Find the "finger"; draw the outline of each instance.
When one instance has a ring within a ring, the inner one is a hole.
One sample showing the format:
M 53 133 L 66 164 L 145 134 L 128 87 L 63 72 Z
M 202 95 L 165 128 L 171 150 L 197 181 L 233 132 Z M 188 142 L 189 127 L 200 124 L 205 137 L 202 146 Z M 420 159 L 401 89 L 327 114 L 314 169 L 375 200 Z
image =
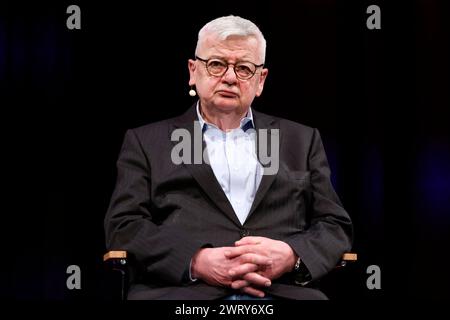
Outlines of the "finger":
M 230 276 L 235 277 L 240 277 L 243 275 L 247 274 L 247 273 L 256 271 L 259 269 L 258 265 L 257 265 L 250 263 L 245 263 L 237 267 L 231 268 L 228 273 Z
M 249 286 L 245 287 L 240 291 L 242 291 L 250 295 L 251 295 L 262 298 L 265 296 L 265 293 L 262 291 Z
M 252 253 L 245 253 L 238 258 L 240 263 L 249 263 L 257 265 L 266 267 L 271 266 L 273 262 L 271 258 L 260 254 Z
M 248 246 L 243 246 L 239 247 L 232 247 L 228 249 L 224 252 L 225 257 L 229 258 L 230 259 L 234 258 L 243 254 L 251 252 L 251 248 Z
M 249 282 L 245 280 L 239 279 L 240 280 L 233 281 L 231 284 L 231 288 L 238 290 L 239 289 L 249 286 L 250 284 Z
M 234 245 L 239 246 L 249 244 L 258 244 L 261 242 L 261 238 L 263 237 L 259 237 L 247 236 L 249 237 L 244 237 L 234 243 L 236 244 Z
M 251 283 L 251 284 L 256 286 L 267 287 L 271 286 L 271 282 L 270 279 L 263 276 L 259 274 L 254 272 L 251 272 L 244 275 L 243 279 Z

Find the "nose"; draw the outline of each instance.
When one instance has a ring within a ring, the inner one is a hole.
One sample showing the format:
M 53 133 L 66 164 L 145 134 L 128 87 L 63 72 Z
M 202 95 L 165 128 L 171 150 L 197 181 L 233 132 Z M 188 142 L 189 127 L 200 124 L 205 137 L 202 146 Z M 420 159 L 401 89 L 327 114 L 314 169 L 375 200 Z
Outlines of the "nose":
M 229 66 L 226 72 L 222 77 L 222 81 L 228 84 L 229 85 L 235 84 L 237 82 L 237 78 L 234 69 L 234 65 L 229 65 Z

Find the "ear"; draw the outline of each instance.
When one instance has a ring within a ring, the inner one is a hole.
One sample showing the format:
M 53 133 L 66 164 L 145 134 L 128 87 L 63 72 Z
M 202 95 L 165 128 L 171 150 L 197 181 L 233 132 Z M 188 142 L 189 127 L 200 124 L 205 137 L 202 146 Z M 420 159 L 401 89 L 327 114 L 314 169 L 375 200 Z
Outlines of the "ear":
M 195 85 L 195 75 L 196 65 L 195 60 L 189 59 L 188 62 L 188 66 L 190 77 L 189 81 L 189 85 L 191 86 Z
M 257 90 L 256 91 L 256 97 L 259 97 L 262 93 L 266 77 L 267 77 L 268 73 L 268 69 L 266 68 L 265 68 L 261 70 L 261 74 L 260 74 L 257 86 L 258 86 Z

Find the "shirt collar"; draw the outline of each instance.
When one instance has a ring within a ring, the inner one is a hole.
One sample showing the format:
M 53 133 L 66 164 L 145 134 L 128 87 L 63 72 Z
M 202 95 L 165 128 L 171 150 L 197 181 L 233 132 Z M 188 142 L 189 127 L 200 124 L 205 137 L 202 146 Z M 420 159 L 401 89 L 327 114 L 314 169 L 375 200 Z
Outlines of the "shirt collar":
M 254 128 L 253 116 L 251 107 L 250 107 L 247 113 L 247 115 L 240 120 L 240 128 L 245 132 L 250 129 Z M 198 117 L 202 130 L 202 132 L 204 132 L 210 127 L 214 127 L 220 130 L 217 126 L 211 123 L 205 121 L 200 112 L 200 109 L 199 102 L 198 100 L 196 107 Z

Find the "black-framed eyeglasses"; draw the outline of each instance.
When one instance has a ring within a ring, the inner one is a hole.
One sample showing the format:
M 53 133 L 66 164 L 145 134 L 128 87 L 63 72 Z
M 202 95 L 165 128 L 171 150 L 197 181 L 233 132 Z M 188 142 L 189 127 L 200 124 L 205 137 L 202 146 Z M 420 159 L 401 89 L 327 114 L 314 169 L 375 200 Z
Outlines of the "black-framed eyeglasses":
M 217 58 L 205 59 L 200 58 L 197 56 L 195 56 L 197 60 L 205 63 L 206 71 L 207 69 L 208 74 L 212 76 L 219 77 L 223 76 L 227 71 L 229 67 L 229 63 L 223 60 Z M 258 68 L 263 67 L 264 64 L 257 65 L 251 62 L 243 61 L 232 64 L 236 77 L 241 80 L 248 80 L 254 76 Z

